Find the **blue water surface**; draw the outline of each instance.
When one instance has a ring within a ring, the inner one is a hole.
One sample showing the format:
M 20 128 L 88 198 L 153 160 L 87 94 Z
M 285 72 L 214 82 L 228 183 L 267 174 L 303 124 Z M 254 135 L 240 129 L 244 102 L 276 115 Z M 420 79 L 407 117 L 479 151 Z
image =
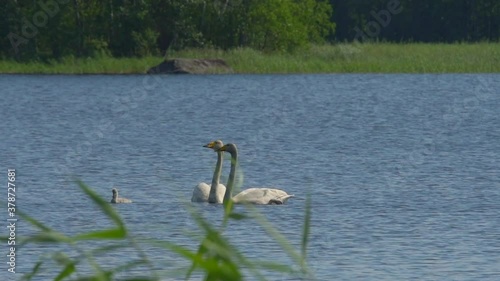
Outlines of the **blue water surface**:
M 135 203 L 114 206 L 152 265 L 139 265 L 117 277 L 150 276 L 152 271 L 164 280 L 182 280 L 190 264 L 180 256 L 155 244 L 154 240 L 169 241 L 196 250 L 202 233 L 192 216 L 191 211 L 202 213 L 216 228 L 221 224 L 222 206 L 189 203 L 192 190 L 201 181 L 210 182 L 217 154 L 201 146 L 212 140 L 220 139 L 238 144 L 240 160 L 239 181 L 246 187 L 271 186 L 281 188 L 297 196 L 282 206 L 263 206 L 256 208 L 300 251 L 307 193 L 312 195 L 312 217 L 307 257 L 312 279 L 328 280 L 500 280 L 500 75 L 411 75 L 353 74 L 349 75 L 230 75 L 202 76 L 94 75 L 74 76 L 0 75 L 0 163 L 5 189 L 2 201 L 6 204 L 7 168 L 16 168 L 16 208 L 67 235 L 106 228 L 114 225 L 75 184 L 74 179 L 81 179 L 107 200 L 111 199 L 111 188 L 117 187 L 123 197 L 131 198 Z M 276 262 L 295 266 L 294 261 L 262 226 L 254 220 L 232 221 L 222 235 L 250 259 Z M 82 254 L 67 246 L 52 244 L 29 244 L 17 248 L 16 278 L 31 271 L 38 261 L 43 261 L 42 272 L 32 280 L 51 280 L 62 270 L 50 258 L 60 251 L 72 257 Z M 141 258 L 134 246 L 97 255 L 97 264 L 110 269 Z M 37 232 L 27 221 L 17 221 L 17 240 Z M 291 280 L 296 275 L 263 270 L 263 275 L 270 280 Z M 83 250 L 117 244 L 111 240 L 80 244 Z M 0 276 L 11 277 L 4 254 Z M 79 275 L 92 273 L 89 264 L 81 264 Z M 224 161 L 223 182 L 227 179 L 230 162 Z M 201 280 L 200 273 L 194 273 L 192 280 Z M 6 226 L 7 211 L 1 213 Z M 9 235 L 3 226 L 2 236 Z

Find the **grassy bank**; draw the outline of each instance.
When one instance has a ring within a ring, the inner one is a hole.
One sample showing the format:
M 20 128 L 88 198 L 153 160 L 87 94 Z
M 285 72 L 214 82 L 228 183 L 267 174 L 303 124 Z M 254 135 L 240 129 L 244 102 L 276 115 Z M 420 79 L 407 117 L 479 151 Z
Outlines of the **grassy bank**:
M 216 50 L 187 50 L 169 53 L 167 57 L 202 58 L 223 58 L 232 66 L 236 73 L 487 73 L 500 73 L 500 43 L 454 44 L 405 44 L 373 43 L 371 44 L 344 44 L 317 46 L 291 54 L 283 54 L 279 53 L 267 54 L 250 49 L 239 49 L 226 51 Z M 144 73 L 148 68 L 157 64 L 163 60 L 159 57 L 133 58 L 119 58 L 102 57 L 83 59 L 67 58 L 49 63 L 19 63 L 12 61 L 0 61 L 0 73 L 36 73 L 55 74 L 66 73 L 70 74 L 101 73 L 116 74 Z

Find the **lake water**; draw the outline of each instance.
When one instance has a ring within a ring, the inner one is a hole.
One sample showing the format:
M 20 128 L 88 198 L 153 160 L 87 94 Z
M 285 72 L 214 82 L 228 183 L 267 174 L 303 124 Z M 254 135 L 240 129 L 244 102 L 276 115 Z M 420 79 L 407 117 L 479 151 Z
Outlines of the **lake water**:
M 80 178 L 108 201 L 113 187 L 118 187 L 122 196 L 132 199 L 135 203 L 115 207 L 164 280 L 182 280 L 184 275 L 174 270 L 190 265 L 184 259 L 146 241 L 150 239 L 166 240 L 196 249 L 200 232 L 186 206 L 193 206 L 217 226 L 221 222 L 222 206 L 189 203 L 194 186 L 201 181 L 210 182 L 217 154 L 201 146 L 215 139 L 236 143 L 239 149 L 242 186 L 276 186 L 296 195 L 284 206 L 262 206 L 258 208 L 299 251 L 306 195 L 312 193 L 312 220 L 308 254 L 310 268 L 317 280 L 500 280 L 500 75 L 371 75 L 242 75 L 198 76 L 40 76 L 0 75 L 0 143 L 3 196 L 2 203 L 6 203 L 7 168 L 15 168 L 17 173 L 16 207 L 67 235 L 105 228 L 111 223 L 82 192 L 71 178 Z M 223 234 L 249 258 L 292 264 L 291 260 L 257 222 L 244 220 L 231 223 Z M 44 271 L 35 280 L 51 280 L 59 273 L 49 258 L 54 252 L 66 250 L 62 246 L 29 244 L 17 250 L 16 277 L 31 270 L 37 261 L 42 260 Z M 105 253 L 97 262 L 110 268 L 138 259 L 132 248 Z M 17 239 L 32 233 L 34 229 L 21 219 L 17 224 Z M 269 280 L 291 280 L 291 275 L 263 271 Z M 138 266 L 126 276 L 148 276 L 147 267 Z M 9 278 L 4 254 L 0 279 Z M 229 173 L 229 161 L 224 161 L 223 182 Z M 0 217 L 7 218 L 6 207 Z M 0 235 L 9 235 L 5 227 Z

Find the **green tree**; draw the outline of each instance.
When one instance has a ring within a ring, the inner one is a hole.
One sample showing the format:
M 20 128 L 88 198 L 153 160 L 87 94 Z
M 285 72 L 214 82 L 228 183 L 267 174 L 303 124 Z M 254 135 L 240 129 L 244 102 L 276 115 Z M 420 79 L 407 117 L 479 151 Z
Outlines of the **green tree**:
M 2 33 L 2 40 L 0 52 L 1 55 L 10 58 L 15 58 L 18 60 L 28 60 L 37 58 L 37 37 L 40 31 L 37 27 L 33 25 L 33 16 L 36 11 L 36 7 L 33 6 L 33 1 L 25 0 L 11 1 L 6 2 L 0 9 L 0 22 L 1 20 L 0 30 Z
M 271 50 L 290 51 L 306 45 L 310 42 L 321 42 L 334 28 L 334 24 L 330 23 L 330 18 L 332 11 L 331 7 L 328 3 L 323 1 L 307 0 L 302 1 L 284 0 L 268 1 L 262 0 L 260 1 L 252 1 L 249 5 L 244 32 L 249 46 L 261 50 Z

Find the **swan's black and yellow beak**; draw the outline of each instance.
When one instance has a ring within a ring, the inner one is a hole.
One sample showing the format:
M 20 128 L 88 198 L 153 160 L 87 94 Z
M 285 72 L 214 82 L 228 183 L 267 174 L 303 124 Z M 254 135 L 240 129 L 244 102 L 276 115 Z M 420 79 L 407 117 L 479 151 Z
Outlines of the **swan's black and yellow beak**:
M 226 151 L 227 146 L 226 145 L 222 146 L 222 147 L 217 150 L 219 151 Z
M 208 148 L 213 148 L 215 145 L 215 141 L 214 141 L 212 142 L 211 142 L 205 145 L 202 146 Z

